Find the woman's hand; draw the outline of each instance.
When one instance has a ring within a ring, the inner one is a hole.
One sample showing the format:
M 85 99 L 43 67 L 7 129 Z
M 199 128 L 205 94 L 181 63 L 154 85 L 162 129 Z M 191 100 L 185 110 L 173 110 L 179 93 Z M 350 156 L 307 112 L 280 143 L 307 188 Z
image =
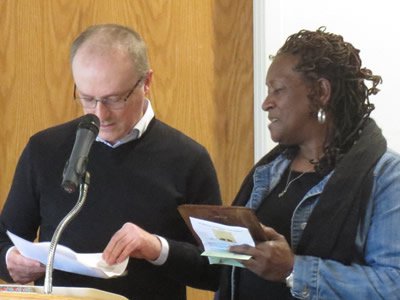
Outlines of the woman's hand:
M 241 262 L 244 266 L 259 276 L 267 280 L 274 281 L 284 281 L 287 276 L 292 272 L 294 263 L 294 255 L 284 236 L 278 233 L 274 229 L 262 225 L 265 234 L 267 238 L 267 241 L 259 243 L 254 247 L 246 245 L 232 246 L 230 249 L 231 252 L 249 255 L 253 257 L 248 260 Z

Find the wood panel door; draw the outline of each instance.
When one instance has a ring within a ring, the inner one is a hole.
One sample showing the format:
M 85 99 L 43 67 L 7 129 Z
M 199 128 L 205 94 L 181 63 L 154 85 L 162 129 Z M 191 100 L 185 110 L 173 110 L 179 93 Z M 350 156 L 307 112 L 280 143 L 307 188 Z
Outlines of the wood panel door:
M 29 137 L 35 132 L 53 125 L 67 121 L 82 114 L 79 107 L 72 100 L 73 83 L 69 63 L 69 47 L 76 35 L 89 25 L 100 23 L 119 23 L 133 27 L 141 34 L 148 45 L 151 66 L 154 71 L 153 83 L 150 96 L 157 117 L 184 132 L 205 146 L 209 151 L 216 166 L 224 202 L 229 204 L 237 191 L 242 180 L 253 163 L 253 131 L 252 0 L 118 0 L 0 0 L 0 127 L 0 207 L 2 207 L 7 195 L 18 158 Z M 212 293 L 189 289 L 189 299 L 212 299 Z

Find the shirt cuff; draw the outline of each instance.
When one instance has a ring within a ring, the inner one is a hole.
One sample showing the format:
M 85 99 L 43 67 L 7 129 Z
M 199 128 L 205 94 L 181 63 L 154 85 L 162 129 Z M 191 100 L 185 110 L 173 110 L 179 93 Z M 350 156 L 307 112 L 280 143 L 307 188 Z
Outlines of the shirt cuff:
M 13 246 L 9 248 L 6 253 L 5 258 L 6 265 L 8 265 L 8 257 L 11 251 L 17 247 Z
M 156 237 L 160 240 L 161 244 L 161 251 L 159 256 L 156 260 L 150 261 L 148 261 L 154 265 L 159 265 L 157 266 L 163 265 L 166 261 L 168 257 L 169 253 L 169 245 L 166 239 L 160 236 L 156 235 Z

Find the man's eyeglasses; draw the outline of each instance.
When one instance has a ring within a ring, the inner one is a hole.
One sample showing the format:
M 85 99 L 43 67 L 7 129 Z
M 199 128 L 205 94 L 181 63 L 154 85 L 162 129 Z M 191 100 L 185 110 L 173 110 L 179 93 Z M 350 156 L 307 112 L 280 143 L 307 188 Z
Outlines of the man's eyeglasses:
M 80 96 L 78 91 L 78 96 L 77 93 L 76 86 L 74 83 L 74 93 L 73 95 L 75 100 L 78 100 L 85 109 L 95 109 L 97 105 L 97 102 L 100 102 L 108 108 L 111 109 L 116 110 L 124 108 L 127 101 L 137 87 L 143 79 L 145 77 L 141 77 L 135 84 L 125 97 L 119 96 L 112 96 L 105 98 L 100 98 L 88 97 Z

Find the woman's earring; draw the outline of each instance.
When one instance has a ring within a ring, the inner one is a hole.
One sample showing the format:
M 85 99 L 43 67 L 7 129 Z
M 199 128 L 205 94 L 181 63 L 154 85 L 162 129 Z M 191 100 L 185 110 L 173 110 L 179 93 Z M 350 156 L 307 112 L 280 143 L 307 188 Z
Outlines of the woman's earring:
M 317 117 L 318 121 L 320 124 L 324 124 L 326 121 L 326 114 L 323 108 L 321 108 L 318 110 Z

